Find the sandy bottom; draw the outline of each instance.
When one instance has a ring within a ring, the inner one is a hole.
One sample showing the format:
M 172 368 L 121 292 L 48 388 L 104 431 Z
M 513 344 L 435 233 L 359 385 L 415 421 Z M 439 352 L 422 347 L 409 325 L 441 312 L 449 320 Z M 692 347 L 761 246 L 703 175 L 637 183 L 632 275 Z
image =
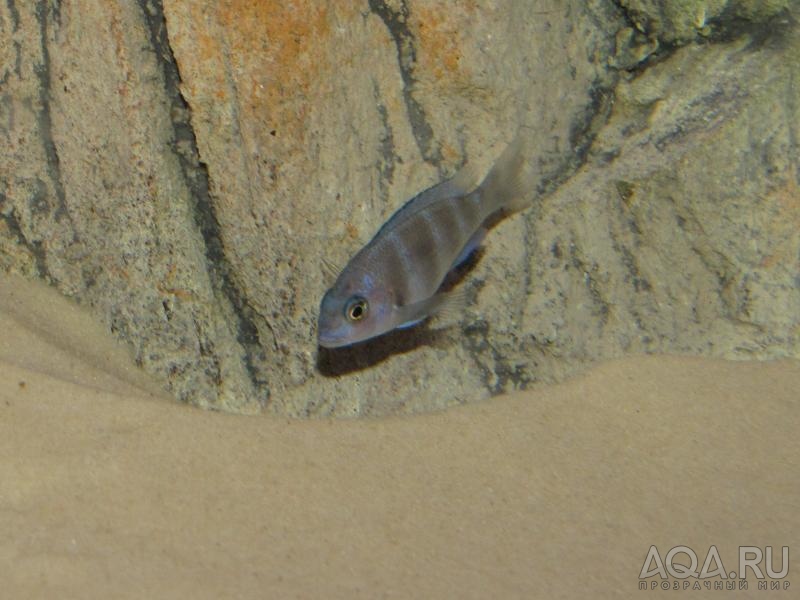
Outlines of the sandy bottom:
M 774 546 L 779 571 L 781 546 L 800 551 L 800 362 L 738 363 L 669 357 L 634 358 L 603 365 L 577 380 L 435 415 L 355 422 L 305 422 L 207 413 L 163 399 L 91 320 L 51 291 L 16 280 L 0 280 L 0 576 L 4 598 L 332 598 L 375 597 L 456 598 L 523 597 L 560 598 L 685 597 L 674 592 L 639 591 L 639 575 L 652 544 L 663 558 L 673 546 L 686 545 L 697 551 L 700 569 L 711 544 L 716 547 L 727 571 L 738 569 L 739 545 Z M 759 591 L 750 571 L 749 592 L 693 591 L 687 597 L 760 597 L 777 593 Z M 800 587 L 790 564 L 787 597 Z

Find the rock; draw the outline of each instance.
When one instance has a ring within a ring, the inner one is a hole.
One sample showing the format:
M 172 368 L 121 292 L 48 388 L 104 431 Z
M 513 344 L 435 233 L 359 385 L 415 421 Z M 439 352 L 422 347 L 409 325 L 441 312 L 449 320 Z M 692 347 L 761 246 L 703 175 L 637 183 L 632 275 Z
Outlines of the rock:
M 87 0 L 74 3 L 11 2 L 0 8 L 5 40 L 2 107 L 5 148 L 2 154 L 1 212 L 6 226 L 3 245 L 13 249 L 2 258 L 7 268 L 45 278 L 67 294 L 92 307 L 112 331 L 135 347 L 137 359 L 146 369 L 168 376 L 175 396 L 203 405 L 242 411 L 259 410 L 259 397 L 242 361 L 236 318 L 217 281 L 225 263 L 205 238 L 207 194 L 195 183 L 199 166 L 179 152 L 180 144 L 192 143 L 191 131 L 182 130 L 165 84 L 162 19 L 142 9 L 146 3 L 108 3 L 101 0 Z
M 364 415 L 434 410 L 538 382 L 559 381 L 595 361 L 629 352 L 682 352 L 730 358 L 797 356 L 800 321 L 800 208 L 797 159 L 798 105 L 792 83 L 800 74 L 800 36 L 788 3 L 704 2 L 685 9 L 680 2 L 565 2 L 548 11 L 531 5 L 372 0 L 360 3 L 155 0 L 109 4 L 99 0 L 23 3 L 11 1 L 0 7 L 3 36 L 0 108 L 7 148 L 0 155 L 0 259 L 4 268 L 47 280 L 91 309 L 112 331 L 132 345 L 143 368 L 166 377 L 175 396 L 198 405 L 236 412 L 270 411 L 290 415 Z M 342 265 L 408 197 L 452 174 L 466 160 L 484 171 L 520 129 L 527 135 L 531 161 L 541 177 L 533 208 L 496 225 L 479 257 L 461 275 L 473 301 L 461 324 L 419 327 L 338 352 L 316 348 L 317 305 L 329 282 L 321 259 Z M 700 4 L 712 17 L 709 31 L 689 30 Z
M 711 37 L 727 37 L 740 34 L 745 30 L 753 31 L 753 26 L 766 24 L 783 13 L 787 13 L 790 6 L 790 0 L 620 0 L 619 4 L 623 7 L 627 18 L 635 29 L 664 44 L 683 44 L 696 38 Z

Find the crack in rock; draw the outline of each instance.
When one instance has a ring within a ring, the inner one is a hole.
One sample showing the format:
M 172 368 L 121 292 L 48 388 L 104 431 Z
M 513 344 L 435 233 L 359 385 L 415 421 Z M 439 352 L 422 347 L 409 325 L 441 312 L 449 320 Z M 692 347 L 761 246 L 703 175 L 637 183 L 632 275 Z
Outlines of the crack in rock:
M 399 69 L 403 83 L 402 93 L 415 141 L 425 161 L 431 164 L 441 172 L 443 159 L 440 148 L 434 145 L 434 136 L 433 131 L 422 106 L 413 96 L 413 90 L 416 80 L 413 73 L 416 60 L 416 52 L 414 36 L 408 25 L 410 11 L 405 0 L 400 0 L 391 6 L 384 0 L 369 0 L 369 5 L 371 12 L 381 18 L 393 39 L 397 49 Z
M 214 287 L 230 305 L 236 318 L 236 337 L 244 352 L 244 361 L 251 383 L 265 404 L 269 394 L 268 383 L 256 365 L 264 360 L 264 352 L 256 323 L 258 317 L 237 285 L 232 267 L 225 253 L 221 227 L 210 191 L 210 180 L 206 165 L 200 161 L 195 132 L 189 120 L 190 108 L 180 90 L 180 74 L 168 37 L 162 0 L 138 0 L 150 33 L 152 46 L 156 49 L 164 73 L 166 93 L 172 105 L 174 137 L 182 172 L 194 204 L 192 213 L 203 240 L 207 268 Z

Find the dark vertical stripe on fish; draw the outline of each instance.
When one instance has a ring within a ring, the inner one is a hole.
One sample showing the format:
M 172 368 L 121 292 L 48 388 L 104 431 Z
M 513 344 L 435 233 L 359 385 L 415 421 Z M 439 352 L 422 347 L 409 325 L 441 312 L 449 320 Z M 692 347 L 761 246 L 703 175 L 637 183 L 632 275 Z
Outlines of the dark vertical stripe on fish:
M 396 263 L 398 269 L 394 272 L 388 270 L 385 274 L 393 284 L 400 301 L 404 302 L 411 297 L 415 297 L 416 293 L 414 282 L 415 263 L 416 257 L 403 238 L 398 230 L 393 230 L 387 234 L 383 242 Z
M 435 273 L 432 277 L 433 280 L 437 280 L 442 271 L 447 268 L 447 258 L 446 256 L 448 249 L 457 243 L 457 238 L 454 238 L 453 232 L 449 231 L 443 220 L 444 216 L 447 211 L 443 210 L 427 211 L 424 216 L 426 222 L 431 232 L 435 250 L 433 260 Z
M 468 203 L 464 197 L 448 199 L 446 203 L 451 206 L 457 225 L 458 231 L 460 234 L 460 239 L 464 244 L 477 227 L 475 216 Z
M 407 289 L 408 276 L 406 272 L 407 267 L 407 263 L 396 243 L 387 236 L 382 242 L 386 249 L 383 255 L 385 270 L 381 275 L 385 282 L 386 287 L 391 289 L 396 303 L 402 302 L 409 296 L 410 290 Z
M 403 239 L 409 247 L 409 252 L 415 256 L 414 286 L 418 294 L 424 296 L 429 295 L 436 285 L 439 272 L 437 268 L 437 259 L 439 248 L 436 242 L 436 238 L 428 215 L 430 211 L 426 211 L 416 215 L 409 221 L 408 225 L 402 228 L 404 232 Z
M 435 219 L 447 233 L 447 243 L 440 255 L 440 263 L 441 269 L 445 274 L 451 267 L 455 258 L 460 252 L 475 229 L 471 226 L 467 227 L 466 219 L 460 219 L 459 217 L 462 213 L 462 206 L 464 200 L 463 198 L 441 204 L 443 205 L 435 211 Z

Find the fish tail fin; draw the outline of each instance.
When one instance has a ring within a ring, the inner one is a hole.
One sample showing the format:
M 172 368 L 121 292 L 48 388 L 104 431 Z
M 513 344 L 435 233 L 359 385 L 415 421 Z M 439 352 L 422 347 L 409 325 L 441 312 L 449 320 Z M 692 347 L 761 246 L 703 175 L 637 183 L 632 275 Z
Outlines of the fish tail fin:
M 531 205 L 536 191 L 537 173 L 530 163 L 526 147 L 526 139 L 521 131 L 502 153 L 479 186 L 481 196 L 488 206 L 490 214 L 502 209 L 507 215 L 523 210 Z

